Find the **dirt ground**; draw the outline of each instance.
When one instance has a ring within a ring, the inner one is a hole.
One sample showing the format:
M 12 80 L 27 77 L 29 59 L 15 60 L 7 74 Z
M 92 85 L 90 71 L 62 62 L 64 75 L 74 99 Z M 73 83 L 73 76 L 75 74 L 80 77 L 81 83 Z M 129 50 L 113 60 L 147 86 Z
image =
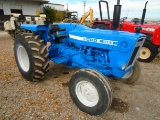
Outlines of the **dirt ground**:
M 113 101 L 111 106 L 109 110 L 105 111 L 104 114 L 97 116 L 91 116 L 79 110 L 73 102 L 70 97 L 68 87 L 68 83 L 71 76 L 77 69 L 69 69 L 62 65 L 58 65 L 51 62 L 50 72 L 46 77 L 44 81 L 40 82 L 30 82 L 25 80 L 21 75 L 16 65 L 13 52 L 13 40 L 6 32 L 0 31 L 0 120 L 63 120 L 160 120 L 160 59 L 159 54 L 155 60 L 150 63 L 140 63 L 141 69 L 141 76 L 135 84 L 131 85 L 125 84 L 121 81 L 115 80 L 110 79 L 113 91 Z

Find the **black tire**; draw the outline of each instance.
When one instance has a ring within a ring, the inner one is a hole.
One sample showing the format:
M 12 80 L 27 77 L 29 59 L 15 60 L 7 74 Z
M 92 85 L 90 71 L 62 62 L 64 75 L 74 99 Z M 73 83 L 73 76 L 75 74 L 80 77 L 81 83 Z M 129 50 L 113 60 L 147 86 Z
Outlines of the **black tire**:
M 93 29 L 100 28 L 98 29 L 106 30 L 110 30 L 110 28 L 108 28 L 108 26 L 104 24 L 96 24 L 92 26 Z
M 73 101 L 80 110 L 85 112 L 91 115 L 99 115 L 103 113 L 106 109 L 108 109 L 111 104 L 112 100 L 112 92 L 111 87 L 108 80 L 103 75 L 98 72 L 94 70 L 87 69 L 83 69 L 78 71 L 71 77 L 70 81 L 69 88 L 70 95 Z M 83 91 L 84 90 L 86 91 Z
M 138 80 L 139 77 L 141 73 L 141 71 L 139 63 L 136 61 L 134 65 L 132 70 L 127 73 L 123 76 L 122 80 L 124 83 L 131 84 Z
M 156 46 L 156 54 L 159 54 L 159 46 Z
M 146 62 L 149 63 L 150 62 L 156 57 L 157 53 L 157 49 L 155 45 L 154 45 L 150 42 L 144 42 L 144 43 L 140 51 L 140 55 L 138 59 L 138 61 L 142 62 Z
M 147 34 L 146 37 L 147 42 L 148 41 L 152 41 L 152 35 L 151 34 Z
M 42 80 L 49 70 L 49 60 L 48 53 L 46 49 L 46 47 L 43 42 L 38 35 L 35 35 L 31 33 L 23 33 L 21 34 L 17 34 L 15 38 L 14 47 L 14 53 L 17 65 L 19 69 L 19 70 L 24 78 L 25 78 L 29 81 L 38 81 Z

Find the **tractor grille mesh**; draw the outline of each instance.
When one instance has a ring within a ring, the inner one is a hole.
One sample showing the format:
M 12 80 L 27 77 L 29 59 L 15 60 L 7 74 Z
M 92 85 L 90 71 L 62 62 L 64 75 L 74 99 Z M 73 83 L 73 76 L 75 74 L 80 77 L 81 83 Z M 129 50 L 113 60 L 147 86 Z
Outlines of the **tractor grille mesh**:
M 135 48 L 132 55 L 128 64 L 128 66 L 132 65 L 132 64 L 136 58 L 136 56 L 138 53 L 139 49 L 142 45 L 142 43 L 139 47 L 138 43 L 143 41 L 144 39 L 144 37 L 141 38 L 140 37 Z
M 139 47 L 136 47 L 134 50 L 134 51 L 129 62 L 128 66 L 132 65 L 133 62 L 139 49 Z

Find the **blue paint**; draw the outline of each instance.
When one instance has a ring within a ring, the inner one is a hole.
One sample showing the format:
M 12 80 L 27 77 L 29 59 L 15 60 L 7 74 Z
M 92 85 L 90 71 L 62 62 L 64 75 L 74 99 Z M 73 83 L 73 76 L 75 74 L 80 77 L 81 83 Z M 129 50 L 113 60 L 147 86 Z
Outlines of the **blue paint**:
M 22 24 L 20 27 L 20 28 L 28 30 L 34 32 L 36 34 L 40 35 L 40 37 L 44 40 L 44 44 L 46 44 L 48 39 L 49 29 L 47 25 L 42 25 L 28 24 Z
M 30 30 L 41 36 L 41 37 L 45 42 L 50 41 L 51 45 L 48 51 L 49 53 L 50 60 L 58 64 L 64 64 L 68 67 L 72 68 L 73 67 L 94 69 L 108 76 L 114 76 L 120 78 L 122 78 L 124 74 L 130 70 L 133 66 L 135 62 L 138 57 L 139 51 L 143 44 L 144 40 L 144 37 L 141 41 L 137 41 L 141 38 L 146 36 L 145 35 L 138 33 L 132 33 L 120 31 L 110 30 L 108 30 L 92 29 L 80 24 L 64 23 L 57 23 L 60 28 L 66 28 L 66 30 L 64 31 L 58 31 L 58 35 L 62 35 L 66 34 L 68 36 L 65 38 L 61 39 L 57 42 L 54 41 L 56 41 L 56 37 L 54 34 L 50 34 L 50 31 L 48 26 L 44 25 L 21 25 L 21 28 L 28 30 Z M 140 42 L 140 46 L 136 46 L 138 42 Z M 49 38 L 47 37 L 50 36 Z

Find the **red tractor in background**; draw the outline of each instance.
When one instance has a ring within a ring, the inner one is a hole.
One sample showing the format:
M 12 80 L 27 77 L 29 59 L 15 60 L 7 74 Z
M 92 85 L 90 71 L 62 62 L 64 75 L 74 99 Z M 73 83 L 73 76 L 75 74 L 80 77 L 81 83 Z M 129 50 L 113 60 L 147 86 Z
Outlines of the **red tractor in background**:
M 136 29 L 134 29 L 138 26 L 141 27 L 140 33 L 146 34 L 147 36 L 142 48 L 141 48 L 140 52 L 140 56 L 139 56 L 138 60 L 142 62 L 151 62 L 155 57 L 158 53 L 158 50 L 160 46 L 160 25 L 155 23 L 156 24 L 150 24 L 144 23 L 145 16 L 146 12 L 146 6 L 148 2 L 149 1 L 147 1 L 143 10 L 142 18 L 141 19 L 135 18 L 132 20 L 128 21 L 127 19 L 122 19 L 119 23 L 121 24 L 117 25 L 120 27 L 118 29 L 123 31 L 136 32 Z M 102 19 L 98 20 L 95 20 L 93 23 L 93 24 L 92 28 L 107 29 L 114 29 L 113 22 L 114 21 L 110 20 L 109 11 L 108 2 L 106 1 L 99 1 L 100 17 Z M 106 3 L 106 4 L 108 19 L 103 19 L 102 15 L 102 11 L 101 6 L 102 3 Z M 117 5 L 120 5 L 120 1 L 117 1 Z M 116 16 L 113 16 L 113 20 L 115 18 Z M 119 16 L 120 16 L 120 14 L 116 15 Z M 119 8 L 120 10 L 120 7 Z
M 112 29 L 113 25 L 112 27 L 113 23 L 113 20 L 110 20 L 109 8 L 108 3 L 107 1 L 100 0 L 99 3 L 100 16 L 100 20 L 99 21 L 97 17 L 95 21 L 93 21 L 92 25 L 92 29 L 93 28 L 96 29 L 94 28 L 105 29 Z M 107 12 L 107 18 L 105 19 L 103 19 L 102 9 L 101 4 L 102 6 L 102 3 L 106 4 Z M 120 6 L 119 9 L 121 8 L 120 2 L 120 0 L 117 0 L 117 5 L 119 5 Z M 120 17 L 120 14 L 119 15 Z

